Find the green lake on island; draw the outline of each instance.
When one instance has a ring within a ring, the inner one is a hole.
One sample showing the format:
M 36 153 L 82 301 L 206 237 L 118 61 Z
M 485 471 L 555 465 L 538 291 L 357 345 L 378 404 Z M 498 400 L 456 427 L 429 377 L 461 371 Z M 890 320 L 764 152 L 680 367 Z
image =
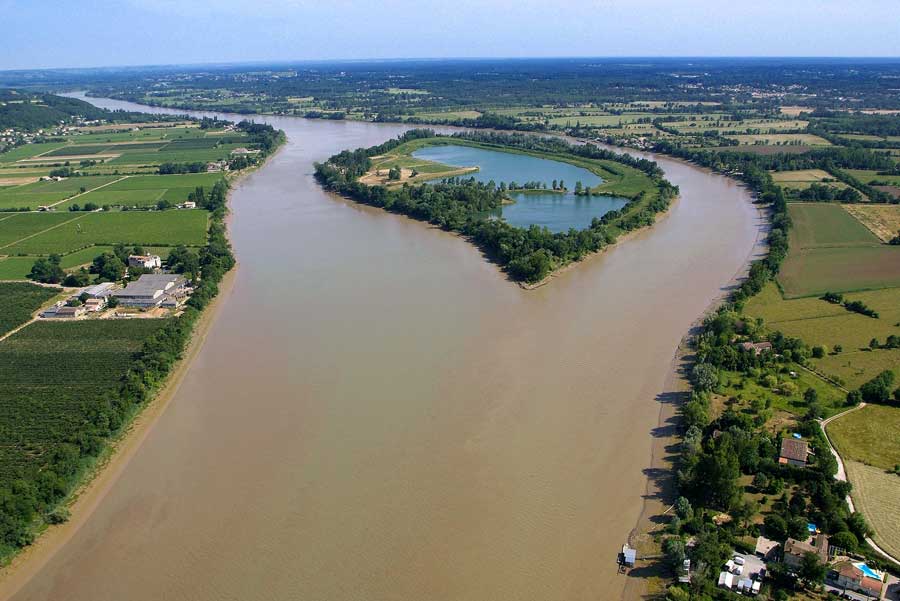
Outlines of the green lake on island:
M 608 196 L 576 196 L 572 191 L 579 180 L 585 186 L 595 187 L 603 183 L 603 179 L 589 170 L 568 163 L 519 154 L 455 145 L 427 146 L 412 153 L 413 157 L 456 167 L 478 166 L 479 170 L 466 177 L 474 177 L 477 181 L 514 182 L 522 183 L 539 181 L 551 187 L 553 180 L 563 181 L 569 191 L 565 193 L 532 191 L 509 194 L 517 202 L 503 207 L 496 212 L 512 225 L 525 228 L 534 225 L 545 227 L 554 232 L 564 232 L 571 228 L 582 229 L 589 227 L 593 219 L 600 217 L 609 211 L 619 209 L 627 203 L 626 199 Z

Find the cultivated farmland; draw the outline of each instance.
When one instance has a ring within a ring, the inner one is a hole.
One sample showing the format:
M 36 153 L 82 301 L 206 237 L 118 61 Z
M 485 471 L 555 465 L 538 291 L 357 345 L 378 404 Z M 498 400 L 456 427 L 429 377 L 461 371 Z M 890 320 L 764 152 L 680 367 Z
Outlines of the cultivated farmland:
M 15 328 L 28 321 L 38 309 L 58 294 L 60 290 L 27 283 L 14 283 L 0 282 L 0 336 L 4 335 Z
M 777 278 L 788 298 L 823 294 L 827 291 L 841 292 L 900 286 L 900 247 L 883 245 L 877 237 L 839 205 L 831 203 L 791 203 L 788 208 L 794 225 L 790 233 L 790 251 Z
M 93 408 L 107 402 L 105 397 L 119 386 L 121 378 L 131 364 L 132 356 L 148 337 L 166 324 L 166 320 L 148 320 L 99 320 L 58 323 L 40 322 L 32 324 L 0 343 L 0 438 L 5 442 L 0 447 L 0 486 L 39 469 L 49 455 L 62 444 L 75 441 L 83 429 L 92 425 L 84 418 L 93 414 Z
M 845 207 L 848 212 L 856 218 L 880 239 L 885 242 L 889 241 L 900 233 L 900 205 L 870 204 L 872 205 L 854 204 Z
M 848 477 L 854 488 L 851 494 L 857 510 L 862 513 L 875 532 L 873 539 L 889 553 L 895 556 L 900 555 L 900 476 L 886 472 L 883 468 L 869 466 L 855 461 L 847 461 L 845 465 Z
M 126 211 L 82 213 L 59 226 L 44 230 L 37 234 L 8 245 L 0 250 L 8 254 L 21 254 L 38 255 L 54 253 L 63 254 L 94 245 L 112 245 L 119 243 L 153 246 L 175 246 L 181 244 L 189 246 L 202 246 L 206 239 L 208 212 L 199 210 L 170 211 Z M 0 239 L 2 239 L 2 229 L 6 222 L 0 222 Z M 52 215 L 34 214 L 42 217 Z

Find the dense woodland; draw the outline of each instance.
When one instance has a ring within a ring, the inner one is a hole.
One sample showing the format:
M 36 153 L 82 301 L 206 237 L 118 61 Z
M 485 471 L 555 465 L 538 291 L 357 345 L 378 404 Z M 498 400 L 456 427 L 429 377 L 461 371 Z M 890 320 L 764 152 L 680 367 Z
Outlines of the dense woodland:
M 63 123 L 70 123 L 74 117 L 79 117 L 88 120 L 127 121 L 138 117 L 142 120 L 169 120 L 173 117 L 163 116 L 150 116 L 122 111 L 108 111 L 81 100 L 50 94 L 0 89 L 0 129 L 13 128 L 26 131 L 48 128 Z

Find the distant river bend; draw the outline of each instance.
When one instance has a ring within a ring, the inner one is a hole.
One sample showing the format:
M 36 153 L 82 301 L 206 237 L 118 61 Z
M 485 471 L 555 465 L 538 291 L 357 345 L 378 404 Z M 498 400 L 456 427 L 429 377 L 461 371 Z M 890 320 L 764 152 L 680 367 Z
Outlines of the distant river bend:
M 289 143 L 262 168 L 241 181 L 233 191 L 231 233 L 239 263 L 234 287 L 226 296 L 205 343 L 165 412 L 87 521 L 12 598 L 74 601 L 188 599 L 195 601 L 231 599 L 362 601 L 384 600 L 441 601 L 615 599 L 626 583 L 616 572 L 615 555 L 639 516 L 661 392 L 679 339 L 746 262 L 762 226 L 746 191 L 730 180 L 668 158 L 649 155 L 681 189 L 681 198 L 658 224 L 530 292 L 511 284 L 467 242 L 420 223 L 325 194 L 312 178 L 312 165 L 343 149 L 372 146 L 408 129 L 398 125 L 256 116 L 287 132 Z M 116 101 L 88 99 L 99 106 L 174 113 Z

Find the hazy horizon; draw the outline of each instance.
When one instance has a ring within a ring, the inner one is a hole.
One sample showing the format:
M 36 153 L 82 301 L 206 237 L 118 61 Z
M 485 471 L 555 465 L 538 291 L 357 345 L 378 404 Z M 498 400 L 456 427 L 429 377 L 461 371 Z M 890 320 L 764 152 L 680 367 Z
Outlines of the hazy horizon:
M 52 5 L 47 1 L 0 0 L 0 7 L 7 19 L 0 70 L 230 64 L 452 59 L 593 58 L 894 58 L 900 56 L 900 36 L 896 35 L 895 3 L 890 0 L 864 0 L 851 4 L 835 0 L 762 0 L 751 6 L 724 6 L 711 0 L 695 0 L 674 5 L 666 1 L 574 0 L 561 9 L 533 0 L 460 1 L 451 5 L 433 0 L 386 0 L 374 11 L 372 5 L 346 0 L 324 3 L 307 0 L 262 0 L 249 4 L 236 0 L 200 0 L 188 3 L 171 0 L 86 0 L 79 4 Z

